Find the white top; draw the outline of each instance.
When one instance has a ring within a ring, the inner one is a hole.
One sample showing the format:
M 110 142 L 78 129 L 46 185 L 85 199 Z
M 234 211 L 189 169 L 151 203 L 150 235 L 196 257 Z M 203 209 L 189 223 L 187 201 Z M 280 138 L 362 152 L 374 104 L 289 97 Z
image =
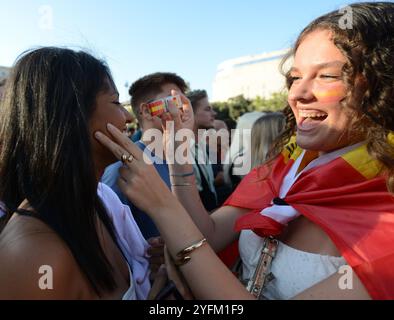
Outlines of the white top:
M 147 253 L 148 245 L 136 223 L 129 207 L 123 204 L 115 193 L 107 185 L 100 183 L 98 187 L 98 194 L 102 200 L 113 223 L 118 236 L 118 243 L 128 263 L 130 274 L 130 287 L 123 298 L 125 300 L 133 300 L 137 299 L 142 300 L 146 300 L 150 290 L 149 271 L 149 265 Z
M 262 294 L 269 300 L 287 300 L 293 298 L 307 289 L 315 285 L 328 278 L 337 272 L 341 266 L 346 265 L 345 259 L 341 257 L 334 257 L 323 255 L 309 253 L 297 250 L 288 246 L 281 242 L 279 242 L 276 255 L 272 262 L 270 272 L 274 274 L 275 279 L 268 283 Z M 253 277 L 256 268 L 259 260 L 264 239 L 260 237 L 250 230 L 242 231 L 239 244 L 241 258 L 243 262 L 243 270 L 242 279 L 246 282 Z
M 266 286 L 266 291 L 262 293 L 269 299 L 289 299 L 293 297 L 320 282 L 328 278 L 336 272 L 338 272 L 340 267 L 346 264 L 344 257 L 332 257 L 309 253 L 297 250 L 279 242 L 276 256 L 272 262 L 271 271 L 276 278 Z M 244 281 L 249 280 L 253 275 L 257 266 L 260 257 L 264 239 L 260 237 L 250 230 L 246 230 L 241 232 L 239 244 L 240 255 L 243 263 L 243 273 L 242 277 Z M 366 143 L 362 142 L 357 144 L 333 151 L 318 158 L 309 163 L 301 172 L 297 174 L 298 169 L 305 154 L 305 150 L 298 158 L 293 165 L 284 179 L 281 187 L 279 197 L 284 198 L 302 173 L 314 168 L 328 163 Z M 300 213 L 290 206 L 280 206 L 272 204 L 273 205 L 262 210 L 261 214 L 271 218 L 284 225 L 300 216 Z

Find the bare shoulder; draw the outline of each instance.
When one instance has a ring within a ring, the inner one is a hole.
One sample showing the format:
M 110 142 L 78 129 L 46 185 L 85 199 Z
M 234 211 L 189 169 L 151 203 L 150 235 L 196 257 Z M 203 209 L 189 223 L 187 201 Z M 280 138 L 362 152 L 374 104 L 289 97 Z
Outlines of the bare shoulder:
M 86 282 L 70 250 L 61 238 L 52 230 L 42 222 L 38 220 L 26 217 L 18 217 L 13 218 L 0 235 L 0 260 L 2 264 L 0 271 L 0 299 L 76 299 L 80 298 L 84 291 L 89 290 Z

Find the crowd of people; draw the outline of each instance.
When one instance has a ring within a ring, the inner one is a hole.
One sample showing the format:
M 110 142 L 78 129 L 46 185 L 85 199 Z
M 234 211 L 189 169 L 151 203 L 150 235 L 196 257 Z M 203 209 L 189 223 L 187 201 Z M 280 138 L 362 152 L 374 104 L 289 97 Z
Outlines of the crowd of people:
M 168 299 L 239 300 L 260 299 L 394 299 L 393 243 L 394 237 L 394 4 L 389 1 L 351 4 L 352 26 L 344 28 L 340 23 L 343 13 L 334 11 L 317 18 L 302 31 L 282 65 L 287 82 L 288 102 L 281 112 L 244 114 L 237 122 L 241 135 L 231 135 L 223 119 L 218 119 L 205 90 L 190 90 L 185 79 L 174 73 L 155 72 L 135 81 L 129 91 L 132 109 L 141 129 L 131 138 L 127 133 L 132 117 L 119 101 L 119 94 L 107 64 L 85 52 L 55 47 L 46 47 L 25 52 L 18 58 L 6 83 L 0 83 L 1 118 L 0 123 L 0 299 L 121 299 L 125 300 Z M 224 133 L 212 139 L 202 133 L 213 131 Z M 351 278 L 351 286 L 340 285 L 344 275 Z M 50 267 L 51 274 L 43 274 L 42 267 Z

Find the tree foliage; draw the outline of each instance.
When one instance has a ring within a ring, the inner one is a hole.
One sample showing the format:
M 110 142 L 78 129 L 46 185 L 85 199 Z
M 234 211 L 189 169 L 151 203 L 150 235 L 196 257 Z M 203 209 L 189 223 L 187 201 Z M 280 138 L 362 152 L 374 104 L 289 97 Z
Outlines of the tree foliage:
M 226 121 L 231 122 L 236 122 L 239 117 L 245 113 L 254 111 L 269 112 L 269 111 L 274 112 L 280 111 L 284 109 L 287 103 L 287 93 L 282 92 L 278 93 L 275 93 L 269 98 L 256 97 L 255 99 L 251 100 L 247 99 L 242 95 L 232 98 L 225 102 L 217 102 L 212 104 L 216 112 L 218 113 L 217 118 Z

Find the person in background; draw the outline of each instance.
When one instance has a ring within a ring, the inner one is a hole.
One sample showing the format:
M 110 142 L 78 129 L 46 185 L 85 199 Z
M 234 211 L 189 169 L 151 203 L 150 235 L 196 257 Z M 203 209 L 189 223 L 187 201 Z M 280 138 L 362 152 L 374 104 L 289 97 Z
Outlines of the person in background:
M 6 79 L 2 79 L 4 80 L 0 80 L 0 100 L 1 102 L 5 89 Z
M 285 116 L 281 113 L 267 113 L 267 114 L 258 119 L 254 124 L 252 128 L 251 137 L 251 170 L 262 165 L 269 159 L 269 155 L 273 152 L 276 153 L 272 149 L 277 138 L 281 135 L 285 128 L 286 121 Z
M 234 169 L 241 166 L 245 165 L 245 159 L 250 161 L 249 156 L 251 152 L 250 139 L 251 141 L 251 130 L 255 122 L 260 118 L 266 114 L 262 112 L 255 111 L 253 112 L 245 113 L 238 119 L 235 134 L 233 137 L 230 148 L 226 156 L 225 163 L 223 167 L 224 177 L 225 184 L 232 190 L 236 188 L 246 174 L 242 175 L 236 174 Z
M 214 183 L 218 199 L 218 205 L 221 206 L 225 201 L 231 193 L 231 188 L 225 184 L 224 178 L 223 163 L 227 154 L 229 147 L 229 142 L 231 137 L 231 133 L 227 126 L 226 122 L 222 120 L 215 120 L 214 124 L 214 128 L 217 134 L 216 144 L 208 143 L 208 151 L 209 159 L 214 160 L 212 167 L 214 175 L 215 181 Z M 226 132 L 226 134 L 221 134 L 221 132 Z
M 138 126 L 137 128 L 131 137 L 131 141 L 136 142 L 140 141 L 142 137 L 142 131 Z
M 148 146 L 154 143 L 163 144 L 163 141 L 155 141 L 154 130 L 161 133 L 163 131 L 161 118 L 157 116 L 152 116 L 147 106 L 147 103 L 170 96 L 173 89 L 184 94 L 188 87 L 185 81 L 179 76 L 173 73 L 153 73 L 145 76 L 134 82 L 130 88 L 129 93 L 131 97 L 131 106 L 139 124 L 141 136 L 140 140 L 136 142 L 137 146 L 149 156 L 160 176 L 170 189 L 170 180 L 168 167 L 163 155 L 158 155 L 154 154 L 154 150 L 150 150 Z M 102 182 L 112 188 L 123 203 L 131 208 L 135 219 L 145 239 L 158 238 L 160 234 L 152 219 L 141 210 L 128 200 L 118 187 L 119 170 L 122 166 L 122 162 L 117 162 L 106 169 L 102 178 Z M 155 243 L 158 240 L 152 239 Z
M 215 184 L 215 179 L 213 169 L 207 151 L 207 147 L 206 138 L 199 141 L 199 130 L 207 130 L 214 129 L 216 112 L 210 104 L 208 98 L 208 93 L 204 90 L 196 90 L 188 93 L 187 96 L 191 103 L 195 116 L 195 121 L 193 130 L 194 132 L 195 140 L 194 146 L 191 151 L 194 154 L 195 164 L 193 165 L 196 178 L 196 184 L 200 194 L 201 201 L 206 209 L 211 212 L 219 207 Z
M 209 158 L 215 160 L 215 163 L 212 164 L 213 169 L 215 178 L 215 185 L 218 186 L 222 185 L 224 183 L 223 176 L 223 168 L 222 163 L 224 162 L 229 146 L 228 141 L 222 141 L 221 136 L 218 136 L 217 143 L 216 145 L 208 145 L 208 150 Z M 228 128 L 226 123 L 222 120 L 215 120 L 214 125 L 214 130 L 217 132 L 224 130 L 230 138 L 230 132 Z

